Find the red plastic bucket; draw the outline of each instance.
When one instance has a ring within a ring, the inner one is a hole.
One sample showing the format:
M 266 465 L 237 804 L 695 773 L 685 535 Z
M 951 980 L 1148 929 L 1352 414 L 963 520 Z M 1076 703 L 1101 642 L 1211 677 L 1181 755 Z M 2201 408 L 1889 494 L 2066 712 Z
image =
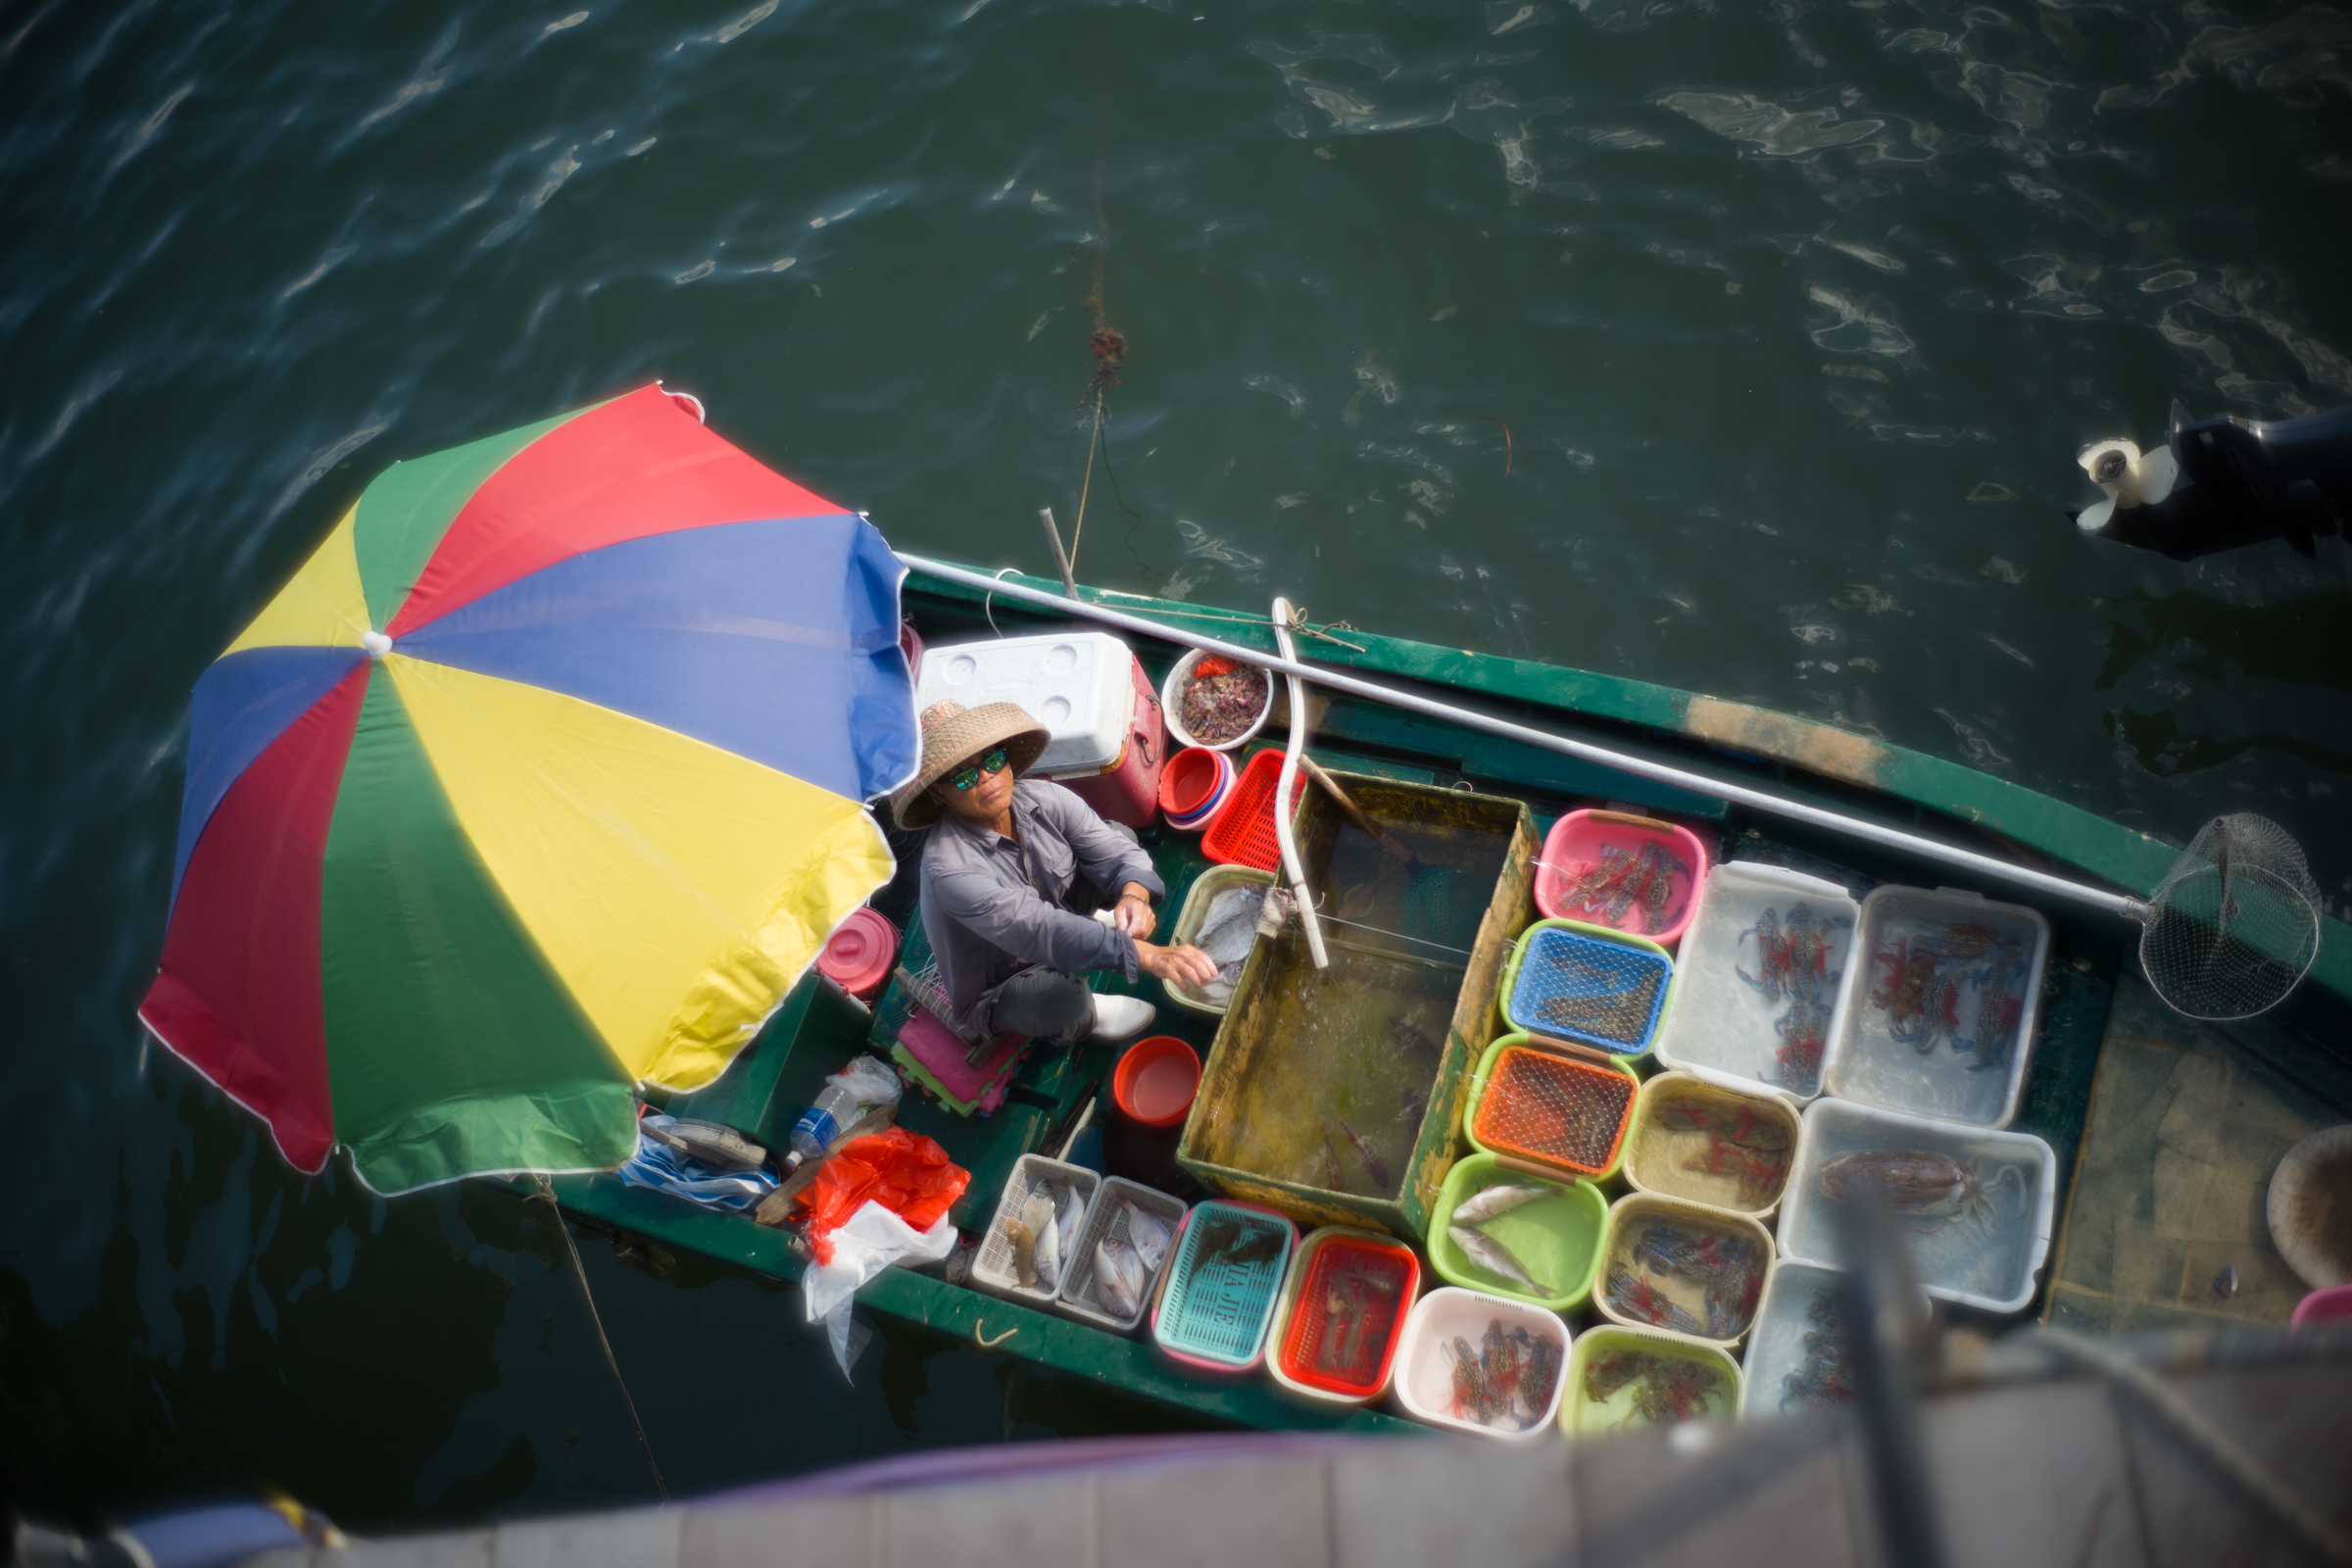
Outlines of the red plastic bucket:
M 1198 1090 L 1201 1070 L 1200 1059 L 1190 1045 L 1177 1037 L 1161 1035 L 1143 1038 L 1127 1051 L 1113 1071 L 1112 1094 L 1121 1111 L 1143 1126 L 1165 1129 L 1180 1125 L 1189 1113 Z
M 868 1002 L 880 995 L 889 978 L 900 936 L 894 925 L 871 907 L 859 906 L 829 938 L 817 958 L 818 969 L 852 995 Z
M 1200 827 L 1233 778 L 1232 764 L 1224 755 L 1201 748 L 1186 748 L 1170 759 L 1159 779 L 1158 794 L 1160 808 L 1172 826 Z

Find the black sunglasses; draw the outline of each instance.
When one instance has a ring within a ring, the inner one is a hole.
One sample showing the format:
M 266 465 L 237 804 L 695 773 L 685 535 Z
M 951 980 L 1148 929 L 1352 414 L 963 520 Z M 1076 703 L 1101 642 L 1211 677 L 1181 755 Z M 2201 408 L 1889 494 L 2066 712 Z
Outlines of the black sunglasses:
M 949 775 L 949 781 L 957 791 L 967 791 L 975 787 L 983 773 L 994 773 L 1004 769 L 1008 761 L 1006 749 L 1000 747 L 979 759 L 977 765 L 967 765 Z

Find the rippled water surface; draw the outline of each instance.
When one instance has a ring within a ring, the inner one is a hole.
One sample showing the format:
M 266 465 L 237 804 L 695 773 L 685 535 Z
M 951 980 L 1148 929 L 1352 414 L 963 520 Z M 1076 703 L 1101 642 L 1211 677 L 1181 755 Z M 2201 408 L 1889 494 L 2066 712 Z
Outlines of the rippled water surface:
M 50 0 L 0 8 L 0 951 L 12 1116 L 0 1224 L 0 1481 L 68 1508 L 121 1507 L 267 1478 L 363 1528 L 628 1500 L 652 1488 L 550 1228 L 501 1194 L 459 1191 L 383 1203 L 343 1178 L 296 1179 L 246 1120 L 141 1040 L 131 1017 L 159 949 L 192 680 L 380 467 L 661 376 L 707 399 L 716 428 L 916 550 L 1042 571 L 1035 508 L 1079 516 L 1082 577 L 1253 610 L 1277 590 L 1364 627 L 1643 677 L 1836 720 L 2179 838 L 2219 808 L 2258 808 L 2302 834 L 2339 909 L 2352 877 L 2349 552 L 2258 548 L 2187 567 L 2075 536 L 2061 511 L 2092 498 L 2071 456 L 2088 437 L 2158 434 L 2167 404 L 2275 417 L 2352 400 L 2352 19 L 2321 4 L 1689 4 L 1660 0 L 820 6 L 803 0 L 318 5 Z M 587 1266 L 657 1451 L 679 1492 L 913 1446 L 1124 1426 L 1135 1409 L 896 1334 L 845 1385 L 798 1326 L 796 1298 L 689 1264 L 657 1280 L 591 1243 Z M 1092 472 L 1089 332 L 1102 323 L 1130 344 Z

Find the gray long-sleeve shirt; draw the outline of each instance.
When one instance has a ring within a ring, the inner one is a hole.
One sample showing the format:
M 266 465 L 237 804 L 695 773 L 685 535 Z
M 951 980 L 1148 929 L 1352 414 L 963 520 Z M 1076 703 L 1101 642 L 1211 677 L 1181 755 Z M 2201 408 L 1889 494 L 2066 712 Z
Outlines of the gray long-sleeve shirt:
M 1113 897 L 1126 882 L 1140 883 L 1156 898 L 1166 893 L 1146 853 L 1112 829 L 1078 796 L 1051 781 L 1020 780 L 1012 791 L 1013 839 L 947 812 L 930 831 L 922 853 L 920 906 L 925 931 L 959 1021 L 987 1030 L 996 991 L 1012 976 L 1039 965 L 1073 973 L 1116 968 L 1132 981 L 1138 974 L 1138 954 L 1131 936 L 1062 906 L 1079 875 Z

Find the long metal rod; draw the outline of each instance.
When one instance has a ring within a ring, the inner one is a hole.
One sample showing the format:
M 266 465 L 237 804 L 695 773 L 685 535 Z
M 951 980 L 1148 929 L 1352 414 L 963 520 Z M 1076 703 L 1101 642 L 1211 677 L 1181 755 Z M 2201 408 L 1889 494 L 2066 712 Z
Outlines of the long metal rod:
M 1293 818 L 1307 732 L 1307 712 L 1304 682 L 1299 676 L 1288 676 L 1289 737 L 1276 788 L 1274 818 L 1282 862 L 1290 878 L 1310 956 L 1318 972 L 1330 967 L 1312 893 L 1307 885 L 1293 830 Z M 1272 602 L 1274 632 L 1284 659 L 1295 659 L 1289 626 L 1291 608 L 1286 599 L 1278 595 Z
M 1586 742 L 1561 736 L 1387 686 L 1326 666 L 1310 665 L 1151 620 L 1079 599 L 1065 599 L 952 564 L 902 553 L 899 558 L 910 568 L 1034 606 L 1233 658 L 1342 692 L 1531 746 L 1609 766 L 1627 773 L 1864 840 L 2089 906 L 2119 917 L 2144 924 L 2149 908 L 2142 900 L 2041 872 L 1910 833 Z

